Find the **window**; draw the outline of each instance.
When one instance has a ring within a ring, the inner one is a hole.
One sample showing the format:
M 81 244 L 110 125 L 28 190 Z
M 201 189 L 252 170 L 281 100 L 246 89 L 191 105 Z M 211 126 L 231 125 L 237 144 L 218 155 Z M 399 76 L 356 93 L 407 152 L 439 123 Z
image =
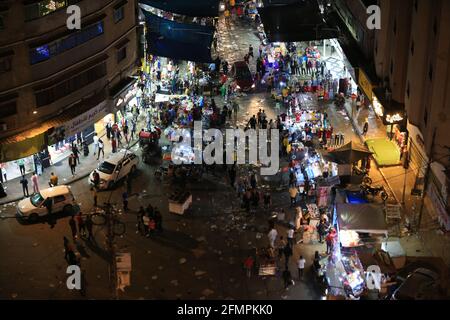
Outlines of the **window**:
M 32 48 L 30 51 L 30 56 L 31 64 L 35 64 L 49 59 L 53 56 L 55 56 L 80 45 L 104 33 L 103 20 L 88 27 L 74 33 L 70 34 L 70 35 L 39 47 Z
M 431 64 L 429 67 L 429 73 L 428 73 L 430 81 L 434 80 L 433 79 L 433 67 Z
M 61 203 L 59 202 L 64 202 L 65 200 L 66 199 L 64 195 L 58 195 L 60 196 L 55 196 L 53 199 L 54 204 Z
M 435 17 L 433 25 L 433 30 L 434 36 L 436 36 L 438 31 L 437 21 L 436 17 Z
M 34 3 L 25 6 L 25 20 L 28 21 L 36 19 L 47 15 L 60 9 L 64 8 L 69 5 L 70 1 L 74 3 L 76 1 L 60 0 L 45 0 Z
M 52 103 L 72 93 L 105 76 L 106 74 L 106 63 L 102 63 L 92 68 L 69 79 L 53 86 L 51 88 L 40 91 L 35 93 L 36 99 L 36 103 L 37 107 L 41 107 Z
M 17 114 L 17 108 L 16 101 L 11 101 L 13 102 L 3 103 L 5 104 L 0 104 L 0 118 L 5 118 Z
M 408 81 L 406 93 L 408 98 L 410 98 L 410 82 Z
M 8 72 L 11 70 L 11 63 L 12 57 L 8 56 L 10 57 L 6 57 L 0 58 L 0 74 Z
M 393 73 L 394 67 L 394 63 L 392 59 L 391 58 L 390 71 L 391 76 Z
M 114 9 L 114 22 L 117 23 L 122 20 L 124 19 L 124 6 L 121 6 L 121 7 Z
M 426 110 L 424 116 L 424 120 L 425 128 L 427 126 L 428 118 L 428 113 Z
M 414 39 L 411 44 L 411 54 L 413 57 L 414 53 L 415 47 Z
M 124 47 L 118 50 L 117 53 L 117 62 L 119 63 L 126 58 L 126 48 L 127 48 L 125 45 Z
M 4 18 L 1 12 L 0 14 L 0 30 L 4 29 Z

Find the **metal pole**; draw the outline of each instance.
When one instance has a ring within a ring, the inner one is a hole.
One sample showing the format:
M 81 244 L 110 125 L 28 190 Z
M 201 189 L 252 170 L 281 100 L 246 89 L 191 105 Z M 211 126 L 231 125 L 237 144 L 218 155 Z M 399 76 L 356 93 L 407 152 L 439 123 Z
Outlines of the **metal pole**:
M 408 169 L 405 168 L 404 181 L 403 189 L 402 200 L 402 205 L 405 206 L 405 199 L 406 185 L 407 175 Z
M 433 152 L 435 141 L 436 133 L 436 129 L 435 127 L 433 134 L 431 149 L 430 155 L 425 176 L 424 189 L 422 195 L 421 204 L 420 202 L 419 218 L 417 226 L 417 232 L 419 232 L 423 214 L 424 204 L 425 198 L 427 195 L 427 190 L 429 182 L 429 178 L 431 166 L 431 164 L 433 161 Z

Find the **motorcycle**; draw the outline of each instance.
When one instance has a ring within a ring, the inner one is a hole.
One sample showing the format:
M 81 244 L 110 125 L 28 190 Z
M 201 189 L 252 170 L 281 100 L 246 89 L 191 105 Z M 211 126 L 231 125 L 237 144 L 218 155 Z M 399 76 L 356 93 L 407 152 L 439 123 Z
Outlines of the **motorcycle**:
M 361 186 L 361 190 L 363 194 L 367 196 L 368 195 L 370 194 L 373 197 L 380 195 L 382 200 L 385 202 L 388 198 L 389 197 L 384 187 L 385 186 L 375 186 L 375 187 L 371 185 L 363 183 Z
M 364 176 L 362 182 L 366 185 L 371 185 L 373 182 L 369 175 L 369 173 L 367 170 L 363 170 L 356 166 L 355 167 L 354 165 L 352 170 L 354 175 L 359 176 Z

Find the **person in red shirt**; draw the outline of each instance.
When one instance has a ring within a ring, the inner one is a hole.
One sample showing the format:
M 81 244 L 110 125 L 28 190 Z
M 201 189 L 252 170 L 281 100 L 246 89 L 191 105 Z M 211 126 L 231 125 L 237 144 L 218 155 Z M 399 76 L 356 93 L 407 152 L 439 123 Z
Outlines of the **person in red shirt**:
M 244 263 L 244 267 L 246 268 L 247 277 L 251 278 L 251 271 L 253 267 L 254 263 L 254 260 L 252 256 L 248 256 L 245 261 Z

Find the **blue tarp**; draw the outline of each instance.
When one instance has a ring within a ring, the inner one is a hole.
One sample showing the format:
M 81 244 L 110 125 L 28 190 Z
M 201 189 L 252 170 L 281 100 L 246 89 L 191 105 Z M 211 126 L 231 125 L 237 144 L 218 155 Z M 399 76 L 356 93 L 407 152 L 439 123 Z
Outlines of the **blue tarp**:
M 139 0 L 139 4 L 140 3 L 147 5 L 169 12 L 193 17 L 214 17 L 218 16 L 219 12 L 219 0 Z
M 203 26 L 196 24 L 189 24 L 176 22 L 159 17 L 147 11 L 143 10 L 147 23 L 148 30 L 147 37 L 149 52 L 155 55 L 169 58 L 177 60 L 185 60 L 197 62 L 212 62 L 211 53 L 211 46 L 215 30 L 214 27 L 207 26 Z

